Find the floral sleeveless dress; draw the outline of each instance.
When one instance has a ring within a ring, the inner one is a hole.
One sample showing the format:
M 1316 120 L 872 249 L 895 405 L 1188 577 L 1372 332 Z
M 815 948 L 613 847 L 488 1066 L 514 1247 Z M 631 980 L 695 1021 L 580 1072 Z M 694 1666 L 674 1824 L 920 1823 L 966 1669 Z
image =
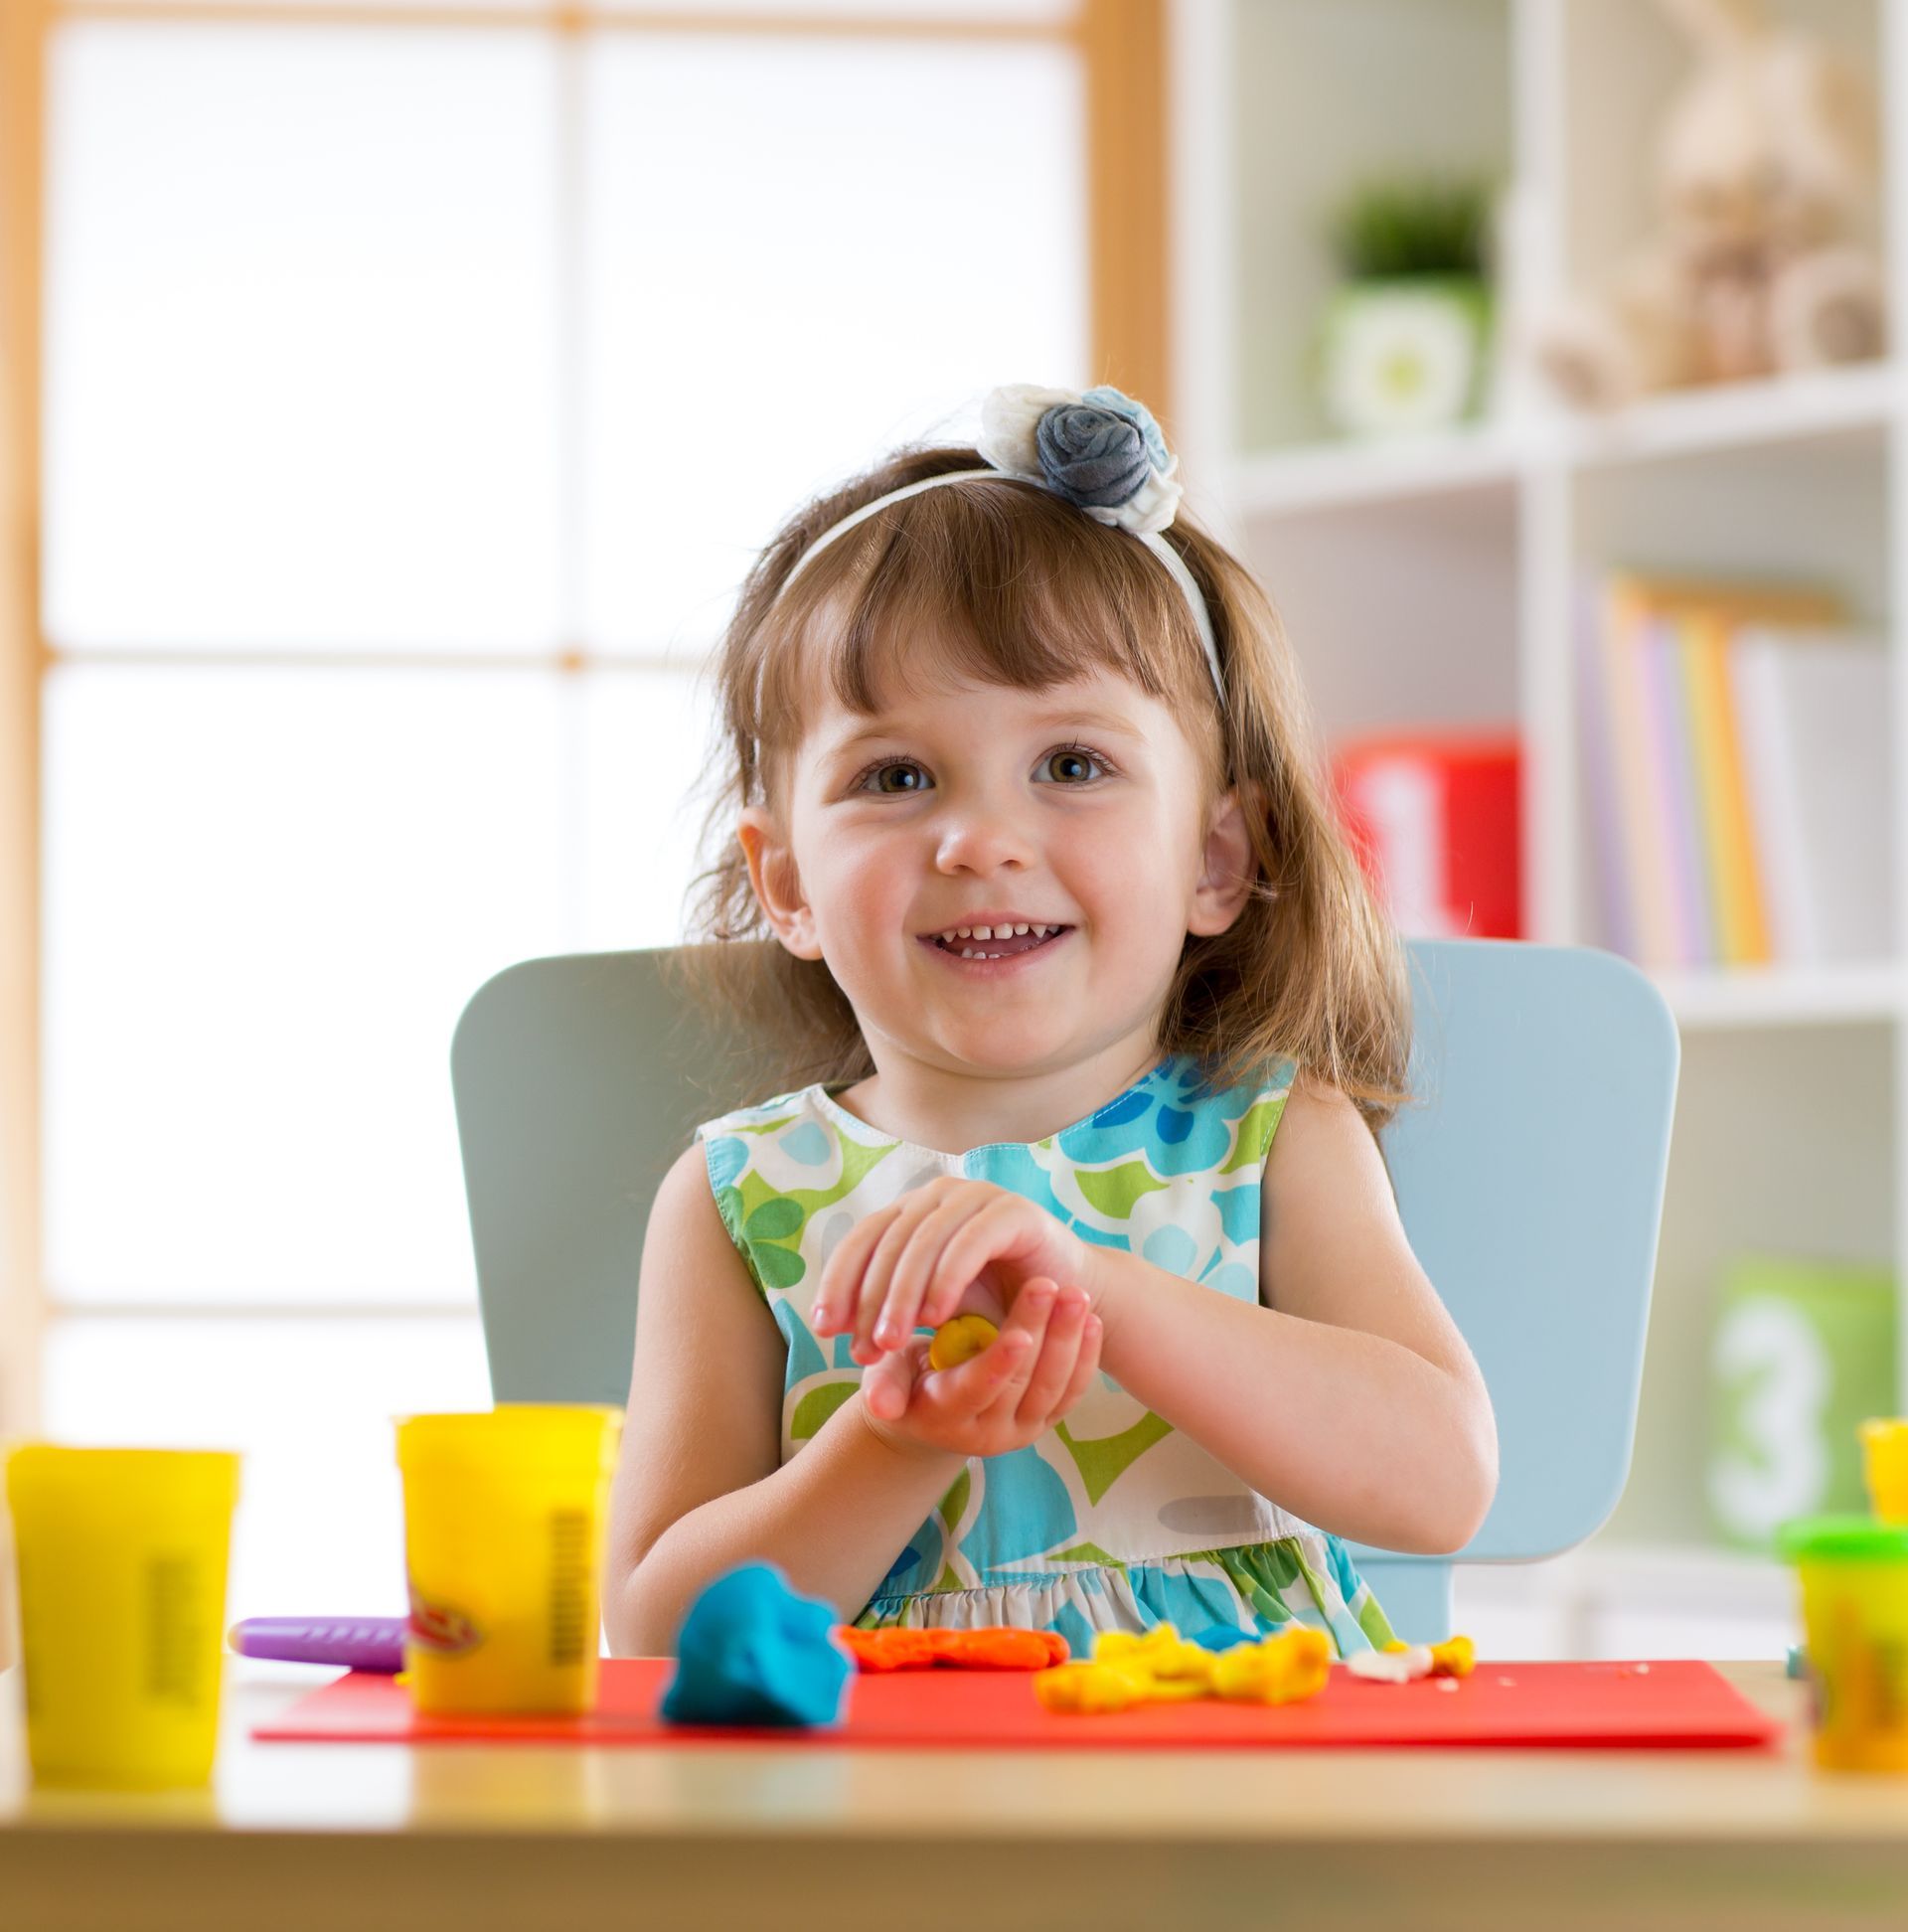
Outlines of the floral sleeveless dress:
M 1137 1253 L 1160 1267 L 1241 1300 L 1257 1303 L 1261 1185 L 1265 1160 L 1291 1084 L 1292 1061 L 1277 1062 L 1259 1081 L 1216 1092 L 1202 1086 L 1197 1060 L 1172 1055 L 1095 1113 L 1035 1143 L 993 1143 L 955 1155 L 889 1137 L 852 1114 L 820 1083 L 728 1113 L 698 1128 L 717 1208 L 788 1345 L 780 1434 L 785 1463 L 860 1385 L 846 1336 L 818 1339 L 811 1328 L 812 1303 L 829 1253 L 861 1218 L 943 1174 L 985 1180 L 1034 1201 L 1088 1241 Z M 1056 1630 L 1082 1655 L 1098 1630 L 1141 1630 L 1168 1619 L 1190 1636 L 1219 1625 L 1261 1634 L 1297 1619 L 1329 1631 L 1341 1656 L 1390 1642 L 1391 1628 L 1339 1538 L 1298 1521 L 1101 1373 L 1068 1415 L 1030 1445 L 1006 1455 L 971 1459 L 856 1620 L 865 1627 L 1006 1625 Z

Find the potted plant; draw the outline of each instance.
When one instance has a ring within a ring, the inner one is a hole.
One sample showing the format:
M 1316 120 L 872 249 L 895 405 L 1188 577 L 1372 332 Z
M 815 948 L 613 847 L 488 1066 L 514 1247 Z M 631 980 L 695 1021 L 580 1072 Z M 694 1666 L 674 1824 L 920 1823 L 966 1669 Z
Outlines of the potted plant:
M 1354 190 L 1329 218 L 1328 234 L 1344 279 L 1322 317 L 1318 348 L 1319 389 L 1328 417 L 1340 432 L 1362 437 L 1438 429 L 1477 413 L 1484 400 L 1493 310 L 1487 255 L 1492 189 L 1480 180 L 1424 176 L 1372 179 Z

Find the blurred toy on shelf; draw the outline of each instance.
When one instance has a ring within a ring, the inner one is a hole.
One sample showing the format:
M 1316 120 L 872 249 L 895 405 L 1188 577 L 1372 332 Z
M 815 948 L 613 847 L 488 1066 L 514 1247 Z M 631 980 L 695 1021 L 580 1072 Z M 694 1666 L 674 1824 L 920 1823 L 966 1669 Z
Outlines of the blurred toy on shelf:
M 1695 52 L 1695 70 L 1670 100 L 1657 137 L 1655 179 L 1657 223 L 1597 299 L 1574 302 L 1537 327 L 1532 343 L 1536 366 L 1565 401 L 1587 409 L 1609 409 L 1649 393 L 1869 360 L 1884 354 L 1886 327 L 1881 264 L 1860 239 L 1875 197 L 1879 164 L 1878 116 L 1867 77 L 1808 33 L 1771 25 L 1759 0 L 1658 0 Z
M 1367 437 L 1438 430 L 1478 413 L 1485 400 L 1494 305 L 1486 244 L 1492 197 L 1483 183 L 1427 177 L 1372 180 L 1352 193 L 1330 218 L 1330 235 L 1343 276 L 1322 317 L 1316 349 L 1316 376 L 1329 419 L 1344 434 Z
M 1352 737 L 1334 744 L 1333 763 L 1341 810 L 1359 859 L 1400 932 L 1409 937 L 1522 937 L 1519 877 L 1519 753 L 1515 732 L 1417 731 Z

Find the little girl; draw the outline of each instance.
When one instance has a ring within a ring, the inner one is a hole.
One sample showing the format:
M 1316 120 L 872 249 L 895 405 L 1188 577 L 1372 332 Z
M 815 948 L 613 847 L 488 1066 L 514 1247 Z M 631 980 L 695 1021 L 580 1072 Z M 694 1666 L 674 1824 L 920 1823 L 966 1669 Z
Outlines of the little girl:
M 726 1568 L 760 1558 L 856 1623 L 1055 1629 L 1083 1655 L 1099 1629 L 1323 1626 L 1342 1654 L 1386 1643 L 1392 1631 L 1341 1538 L 1418 1553 L 1456 1550 L 1477 1530 L 1497 1486 L 1495 1423 L 1476 1364 L 1405 1241 L 1375 1134 L 1408 1096 L 1409 1002 L 1402 955 L 1332 816 L 1291 652 L 1265 595 L 1239 561 L 1177 513 L 1177 464 L 1147 408 L 1107 387 L 1078 394 L 1015 385 L 987 398 L 978 447 L 912 447 L 797 514 L 754 564 L 718 658 L 727 764 L 698 927 L 716 942 L 685 951 L 744 1034 L 769 1046 L 788 1089 L 706 1122 L 662 1183 L 650 1217 L 605 1600 L 613 1650 L 665 1654 L 694 1595 Z M 930 1368 L 928 1332 L 962 1312 L 988 1315 L 999 1337 L 958 1367 Z

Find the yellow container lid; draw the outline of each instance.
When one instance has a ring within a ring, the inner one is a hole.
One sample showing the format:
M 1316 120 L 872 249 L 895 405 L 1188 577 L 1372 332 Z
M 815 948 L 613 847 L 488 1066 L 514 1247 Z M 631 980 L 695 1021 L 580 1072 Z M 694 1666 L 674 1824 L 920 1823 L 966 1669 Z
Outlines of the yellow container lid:
M 397 1456 L 400 1465 L 441 1457 L 504 1455 L 515 1462 L 569 1462 L 595 1454 L 605 1468 L 613 1465 L 624 1411 L 619 1405 L 594 1403 L 553 1404 L 506 1403 L 489 1410 L 426 1413 L 396 1416 Z

